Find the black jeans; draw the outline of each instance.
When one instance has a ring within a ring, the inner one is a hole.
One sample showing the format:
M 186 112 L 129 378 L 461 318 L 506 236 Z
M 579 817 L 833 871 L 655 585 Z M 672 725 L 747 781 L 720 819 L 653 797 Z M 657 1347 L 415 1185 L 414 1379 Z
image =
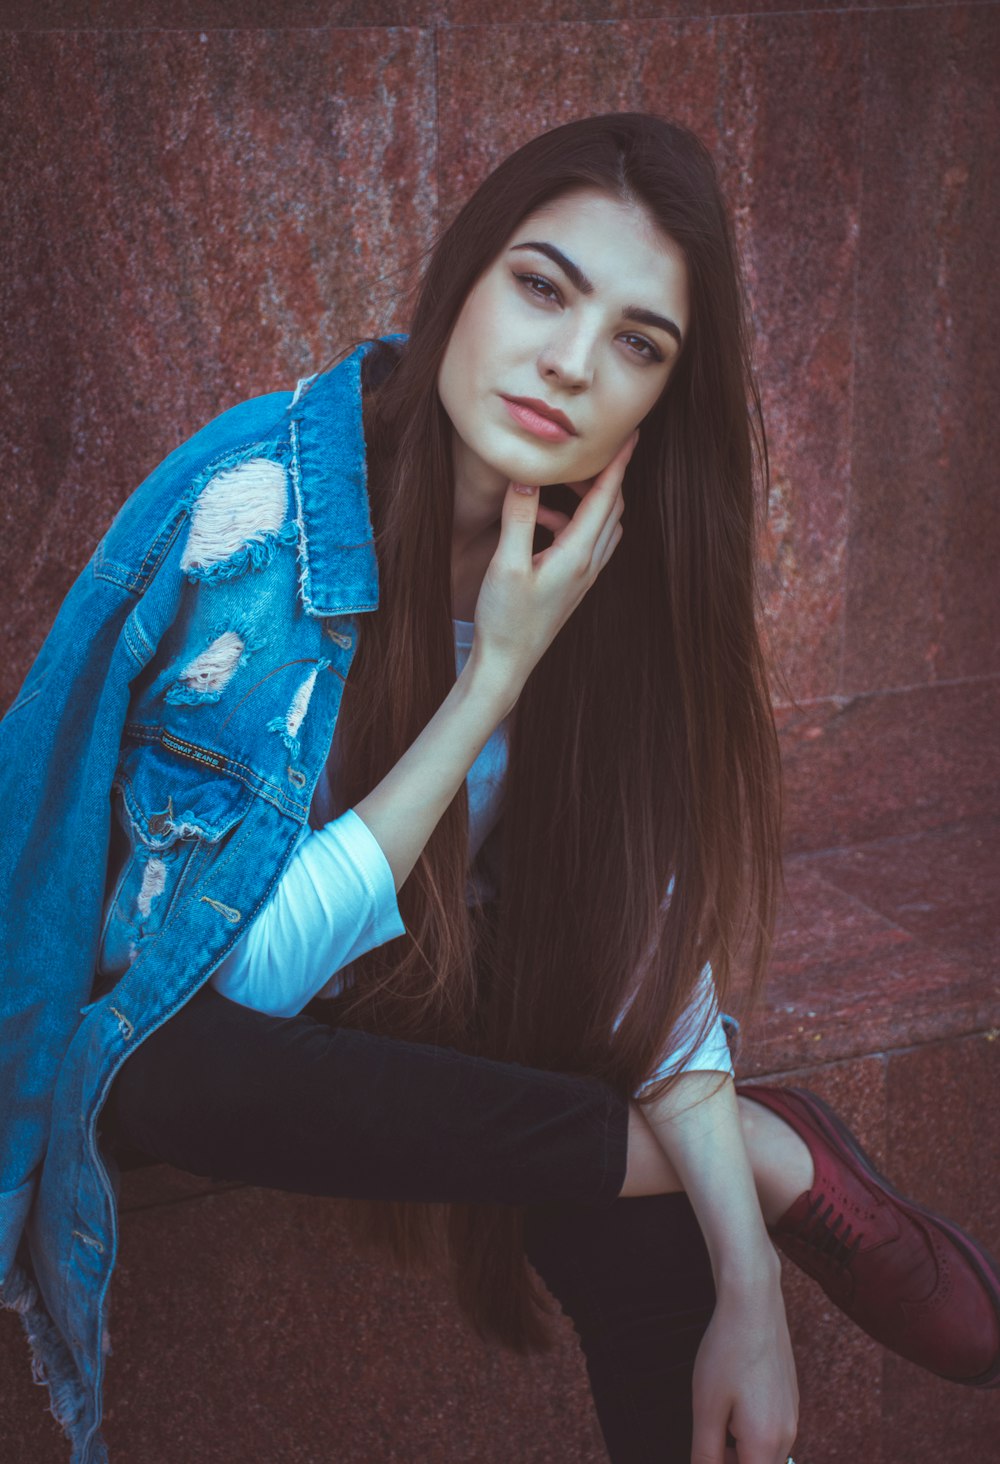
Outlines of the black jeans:
M 124 1145 L 189 1172 L 308 1194 L 430 1202 L 505 1203 L 526 1206 L 525 1253 L 578 1332 L 599 1421 L 613 1464 L 688 1464 L 691 1444 L 691 1379 L 694 1356 L 715 1304 L 712 1274 L 700 1228 L 683 1193 L 619 1199 L 626 1168 L 628 1104 L 604 1082 L 475 1057 L 450 1049 L 333 1027 L 309 1013 L 280 1019 L 238 1005 L 206 985 L 132 1053 L 116 1076 L 101 1116 L 102 1136 L 114 1148 Z

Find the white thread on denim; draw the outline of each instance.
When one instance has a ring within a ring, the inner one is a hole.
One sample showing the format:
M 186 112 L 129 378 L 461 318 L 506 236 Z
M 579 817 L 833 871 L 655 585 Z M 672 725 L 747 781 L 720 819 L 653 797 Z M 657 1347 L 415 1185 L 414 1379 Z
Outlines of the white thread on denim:
M 260 542 L 281 529 L 287 506 L 286 472 L 282 465 L 267 458 L 256 457 L 221 471 L 211 478 L 199 494 L 192 511 L 190 532 L 180 563 L 181 570 L 187 572 L 225 561 L 250 542 Z

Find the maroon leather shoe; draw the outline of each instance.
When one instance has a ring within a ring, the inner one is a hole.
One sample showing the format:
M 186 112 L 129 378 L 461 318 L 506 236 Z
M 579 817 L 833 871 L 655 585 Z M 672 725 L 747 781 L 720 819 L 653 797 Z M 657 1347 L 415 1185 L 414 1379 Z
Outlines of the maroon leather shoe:
M 901 1196 L 881 1175 L 849 1129 L 822 1099 L 808 1089 L 738 1083 L 737 1095 L 764 1104 L 791 1126 L 808 1145 L 816 1168 L 813 1187 L 799 1196 L 769 1232 L 778 1249 L 819 1284 L 832 1302 L 884 1347 L 944 1378 L 973 1387 L 1000 1386 L 1000 1267 L 995 1259 L 956 1224 Z

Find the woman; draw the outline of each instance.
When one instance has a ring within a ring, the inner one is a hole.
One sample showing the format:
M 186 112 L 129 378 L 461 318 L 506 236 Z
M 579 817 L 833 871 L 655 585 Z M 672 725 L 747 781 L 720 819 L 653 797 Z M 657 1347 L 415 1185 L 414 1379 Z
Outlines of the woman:
M 169 456 L 127 502 L 69 596 L 3 727 L 12 846 L 4 860 L 10 975 L 5 994 L 4 1059 L 15 1100 L 4 1123 L 3 1301 L 20 1311 L 79 1464 L 107 1458 L 99 1430 L 119 1166 L 134 1151 L 206 1175 L 353 1199 L 357 1236 L 411 1266 L 449 1259 L 460 1305 L 479 1333 L 526 1352 L 550 1340 L 533 1266 L 577 1326 L 610 1458 L 784 1464 L 796 1434 L 797 1394 L 775 1243 L 885 1345 L 956 1381 L 985 1386 L 1000 1374 L 996 1267 L 971 1239 L 892 1193 L 836 1118 L 805 1090 L 736 1089 L 722 1016 L 746 926 L 750 1002 L 763 980 L 780 868 L 778 756 L 754 609 L 753 504 L 767 467 L 735 253 L 710 156 L 687 130 L 643 113 L 578 120 L 532 140 L 485 180 L 433 250 L 407 336 L 362 343 L 335 369 L 230 410 Z

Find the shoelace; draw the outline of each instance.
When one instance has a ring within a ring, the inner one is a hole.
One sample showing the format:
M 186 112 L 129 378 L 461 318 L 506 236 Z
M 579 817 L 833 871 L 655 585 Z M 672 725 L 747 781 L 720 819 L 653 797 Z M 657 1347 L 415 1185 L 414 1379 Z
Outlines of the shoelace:
M 837 1269 L 844 1270 L 854 1258 L 863 1238 L 863 1232 L 855 1232 L 852 1239 L 853 1226 L 846 1221 L 842 1211 L 837 1211 L 833 1219 L 834 1207 L 833 1202 L 828 1203 L 825 1210 L 819 1211 L 826 1197 L 821 1191 L 810 1204 L 798 1230 L 799 1238 L 808 1244 L 820 1254 L 829 1259 Z

